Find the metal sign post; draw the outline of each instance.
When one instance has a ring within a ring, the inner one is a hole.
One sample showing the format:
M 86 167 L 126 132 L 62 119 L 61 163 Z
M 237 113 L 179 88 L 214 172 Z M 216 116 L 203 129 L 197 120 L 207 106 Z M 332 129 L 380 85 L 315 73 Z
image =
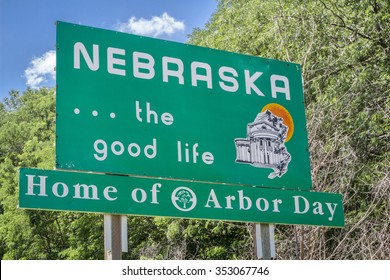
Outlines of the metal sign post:
M 104 254 L 105 260 L 121 260 L 122 252 L 128 252 L 127 237 L 127 216 L 115 215 L 104 215 L 104 235 L 105 243 L 104 241 L 105 247 Z
M 255 255 L 258 259 L 269 260 L 276 259 L 275 243 L 274 234 L 274 224 L 270 224 L 256 223 L 255 226 Z

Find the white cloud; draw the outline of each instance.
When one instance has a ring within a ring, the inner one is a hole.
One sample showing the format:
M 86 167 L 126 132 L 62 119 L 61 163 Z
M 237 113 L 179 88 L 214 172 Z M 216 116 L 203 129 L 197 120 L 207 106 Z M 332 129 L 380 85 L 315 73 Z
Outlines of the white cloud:
M 160 17 L 154 16 L 149 20 L 142 18 L 138 19 L 135 17 L 131 17 L 127 22 L 118 24 L 117 29 L 118 31 L 141 35 L 156 37 L 163 35 L 171 35 L 175 33 L 180 31 L 184 31 L 185 27 L 184 22 L 176 20 L 176 19 L 170 16 L 166 13 L 163 13 Z
M 44 83 L 50 82 L 55 80 L 56 53 L 54 50 L 50 50 L 42 55 L 41 57 L 34 58 L 30 63 L 29 67 L 24 71 L 24 76 L 27 80 L 26 85 L 34 89 L 40 87 Z
M 118 24 L 117 29 L 118 31 L 142 35 L 157 37 L 163 35 L 171 35 L 177 32 L 185 31 L 185 22 L 179 21 L 165 13 L 164 13 L 159 17 L 155 16 L 148 20 L 143 18 L 137 19 L 136 17 L 132 17 L 126 22 Z M 34 89 L 49 83 L 49 84 L 54 83 L 55 79 L 56 54 L 55 50 L 50 50 L 43 54 L 42 56 L 33 58 L 28 68 L 24 72 L 24 76 L 26 79 L 26 85 Z

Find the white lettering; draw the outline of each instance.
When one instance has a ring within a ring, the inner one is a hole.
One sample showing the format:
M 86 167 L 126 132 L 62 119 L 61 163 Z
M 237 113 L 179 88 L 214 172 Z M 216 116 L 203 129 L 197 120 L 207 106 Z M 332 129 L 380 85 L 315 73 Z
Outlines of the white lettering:
M 169 113 L 166 112 L 161 115 L 161 120 L 164 124 L 168 126 L 173 124 L 174 120 L 173 116 Z
M 95 159 L 102 161 L 106 159 L 107 157 L 107 145 L 105 141 L 100 139 L 99 139 L 94 142 L 94 150 L 99 154 L 94 154 Z
M 68 186 L 64 183 L 60 182 L 56 183 L 52 186 L 52 191 L 55 196 L 63 198 L 61 197 L 63 197 L 67 196 L 69 192 Z M 62 194 L 59 194 L 59 190 L 58 189 L 61 184 L 62 188 Z
M 149 101 L 148 103 L 147 101 L 146 108 L 146 113 L 147 119 L 147 123 L 150 123 L 151 121 L 151 117 L 152 115 L 154 119 L 154 123 L 157 124 L 158 124 L 158 120 L 157 113 L 155 111 L 151 110 L 150 105 Z
M 28 180 L 27 191 L 26 195 L 36 195 L 34 192 L 34 186 L 39 186 L 40 190 L 38 196 L 48 196 L 46 193 L 46 178 L 49 176 L 38 176 L 39 178 L 39 183 L 34 183 L 34 177 L 37 177 L 34 175 L 26 175 Z
M 164 56 L 162 59 L 163 79 L 164 82 L 168 82 L 168 78 L 169 76 L 176 77 L 178 78 L 179 84 L 184 84 L 184 76 L 183 78 L 184 66 L 182 60 L 176 58 L 168 57 Z M 168 69 L 168 64 L 176 64 L 178 70 L 174 70 Z
M 139 156 L 141 151 L 140 146 L 136 143 L 132 143 L 130 144 L 129 144 L 128 148 L 128 152 L 130 156 L 134 157 L 138 157 Z M 133 152 L 133 147 L 135 148 L 135 152 Z
M 279 210 L 279 206 L 282 202 L 282 200 L 280 199 L 274 199 L 273 201 L 272 199 L 273 205 L 273 212 L 280 212 Z
M 177 145 L 178 157 L 178 162 L 181 162 L 182 160 L 182 152 L 181 145 L 181 141 L 177 141 Z
M 212 153 L 208 152 L 204 152 L 202 155 L 202 161 L 206 164 L 211 165 L 209 164 L 213 164 L 214 160 L 214 157 Z
M 148 102 L 146 102 L 146 122 L 149 123 L 153 122 L 154 124 L 158 124 L 159 122 L 159 114 L 155 111 L 151 109 L 151 104 Z M 160 117 L 163 124 L 168 126 L 173 124 L 174 119 L 172 115 L 170 113 L 166 112 L 160 115 Z M 136 113 L 136 117 L 139 122 L 143 122 L 142 113 L 143 111 L 140 106 L 139 101 L 136 101 L 135 111 Z
M 220 87 L 224 90 L 227 91 L 231 92 L 235 92 L 238 90 L 239 86 L 237 81 L 234 77 L 238 77 L 238 74 L 236 70 L 230 67 L 229 67 L 224 66 L 219 69 L 219 76 L 222 80 L 226 82 L 231 83 L 231 85 L 227 85 L 227 84 L 223 82 L 219 82 Z M 225 73 L 230 73 L 233 77 L 230 76 L 226 76 Z
M 333 207 L 332 208 L 332 203 L 325 203 L 327 206 L 331 215 L 328 219 L 330 221 L 334 220 L 333 219 L 334 214 L 337 206 L 339 204 L 333 203 Z
M 244 69 L 239 72 L 233 67 L 227 66 L 221 66 L 214 71 L 218 71 L 218 81 L 213 81 L 213 70 L 212 66 L 206 62 L 192 61 L 188 61 L 186 65 L 182 59 L 168 56 L 163 56 L 155 57 L 148 53 L 136 51 L 132 52 L 133 76 L 137 78 L 149 80 L 157 77 L 165 83 L 174 82 L 181 85 L 185 85 L 184 72 L 186 67 L 190 67 L 191 83 L 192 86 L 197 87 L 200 82 L 205 82 L 208 89 L 213 89 L 213 82 L 218 84 L 221 90 L 228 92 L 237 92 L 241 87 L 240 83 L 245 82 L 245 93 L 249 95 L 254 93 L 258 96 L 265 96 L 261 89 L 266 89 L 271 88 L 271 94 L 272 98 L 277 98 L 282 92 L 287 100 L 291 99 L 290 93 L 289 80 L 286 76 L 274 74 L 267 72 L 267 77 L 259 81 L 259 79 L 265 73 L 252 70 Z M 99 45 L 93 44 L 88 46 L 89 52 L 84 44 L 78 41 L 74 45 L 74 57 L 73 66 L 76 70 L 81 68 L 81 56 L 89 69 L 93 71 L 98 71 L 100 63 L 99 58 L 103 56 L 99 52 Z M 126 50 L 121 48 L 107 47 L 106 53 L 107 65 L 107 73 L 115 75 L 126 76 Z M 141 109 L 137 104 L 136 111 L 137 119 L 142 122 Z M 156 71 L 155 66 L 158 58 L 161 64 L 162 72 Z M 165 115 L 163 119 L 167 121 L 167 125 L 171 125 L 170 115 Z M 267 84 L 264 83 L 267 78 Z
M 136 117 L 139 122 L 142 122 L 142 119 L 140 114 L 142 113 L 142 110 L 139 105 L 139 101 L 136 101 Z
M 192 86 L 197 86 L 197 81 L 206 81 L 207 85 L 207 88 L 212 89 L 212 79 L 211 68 L 209 64 L 195 61 L 191 63 L 191 72 Z M 207 71 L 205 75 L 198 74 L 197 71 L 198 68 L 202 68 Z
M 151 79 L 154 77 L 155 73 L 154 66 L 155 62 L 153 58 L 150 54 L 139 52 L 134 52 L 133 55 L 133 73 L 134 77 L 145 79 Z M 141 62 L 140 59 L 144 61 L 146 60 L 147 62 Z M 145 70 L 141 72 L 140 69 L 141 69 Z
M 309 209 L 309 202 L 305 197 L 299 196 L 293 196 L 294 199 L 295 209 L 294 213 L 301 214 L 307 213 Z M 304 204 L 304 210 L 301 210 L 300 208 L 300 204 L 299 200 L 302 200 Z
M 138 203 L 142 203 L 146 201 L 147 195 L 145 191 L 142 189 L 138 188 L 133 190 L 131 195 L 133 200 Z M 141 198 L 139 200 L 137 197 L 137 193 L 140 193 L 141 194 Z
M 119 155 L 123 154 L 124 150 L 124 147 L 122 143 L 118 141 L 114 141 L 111 146 L 111 151 L 112 149 L 113 154 L 118 155 Z M 119 147 L 119 150 L 116 149 L 116 147 Z
M 198 151 L 197 153 L 197 148 L 199 144 L 197 143 L 196 142 L 193 146 L 193 154 L 192 152 L 193 156 L 193 163 L 197 163 L 197 158 L 199 155 Z
M 156 139 L 153 138 L 152 142 L 153 142 L 152 144 L 148 145 L 145 146 L 144 151 L 145 156 L 150 159 L 154 158 L 156 156 L 157 152 Z M 148 152 L 150 151 L 151 153 Z
M 117 193 L 117 189 L 115 187 L 111 186 L 107 186 L 103 191 L 104 198 L 107 200 L 112 201 L 113 201 L 117 199 L 117 197 L 112 197 L 111 198 L 110 193 Z
M 235 200 L 237 198 L 234 196 L 227 196 L 225 197 L 226 201 L 226 209 L 233 209 L 231 203 L 231 202 Z
M 267 211 L 269 208 L 269 204 L 268 200 L 267 200 L 264 198 L 258 198 L 256 201 L 256 205 L 257 209 L 259 209 L 261 211 Z M 262 202 L 261 204 L 262 201 L 264 205 L 264 207 L 261 206 Z
M 28 180 L 27 185 L 27 191 L 26 195 L 48 196 L 46 193 L 46 180 L 49 176 L 44 176 L 26 175 Z M 73 185 L 74 191 L 73 198 L 78 199 L 100 200 L 98 193 L 98 187 L 94 185 L 88 185 L 80 183 Z M 54 196 L 61 198 L 67 197 L 69 194 L 69 188 L 66 183 L 61 182 L 57 182 L 52 185 L 51 190 Z M 111 201 L 118 199 L 115 197 L 111 197 L 109 193 L 115 193 L 117 192 L 116 188 L 111 186 L 107 186 L 103 191 L 104 198 Z M 34 187 L 39 187 L 39 194 L 34 193 Z M 39 182 L 34 182 L 34 177 L 39 177 Z
M 289 81 L 287 77 L 278 75 L 271 75 L 271 88 L 272 96 L 273 98 L 277 98 L 276 94 L 277 92 L 281 93 L 285 93 L 286 99 L 286 100 L 290 100 L 290 96 Z M 280 81 L 284 83 L 284 87 L 278 87 L 276 84 L 277 81 Z
M 75 188 L 75 192 L 73 198 L 90 199 L 99 200 L 98 195 L 98 190 L 96 186 L 95 185 L 77 184 L 73 186 Z M 83 190 L 83 197 L 81 197 L 81 187 Z M 92 197 L 89 196 L 90 192 L 91 190 L 92 196 Z
M 250 198 L 243 195 L 243 191 L 241 189 L 239 192 L 238 190 L 239 196 L 239 209 L 242 210 L 247 210 L 251 208 L 252 206 L 252 202 Z
M 320 214 L 318 215 L 323 215 L 324 213 L 322 209 L 322 204 L 319 202 L 314 202 L 313 205 L 313 207 L 315 207 L 313 210 L 313 212 L 315 215 Z
M 212 189 L 211 189 L 207 202 L 205 206 L 205 207 L 210 208 L 211 206 L 210 207 L 209 203 L 213 203 L 214 204 L 214 208 L 223 208 L 220 205 L 215 193 L 216 192 Z
M 151 191 L 152 195 L 152 199 L 151 204 L 159 204 L 157 197 L 157 193 L 160 192 L 157 188 L 161 188 L 163 186 L 159 183 L 155 183 L 152 187 Z
M 185 142 L 184 147 L 184 162 L 188 163 L 192 161 L 192 163 L 196 164 L 197 162 L 197 158 L 199 155 L 199 151 L 198 153 L 197 149 L 199 145 L 200 144 L 196 143 L 192 146 L 192 154 L 190 151 L 189 144 Z M 213 163 L 214 161 L 214 157 L 212 153 L 208 152 L 204 152 L 201 157 L 203 162 L 203 163 L 208 164 L 208 165 Z M 181 141 L 177 141 L 178 157 L 178 162 L 182 162 L 182 146 Z
M 136 143 L 131 143 L 127 146 L 127 150 L 130 156 L 134 157 L 138 157 L 143 150 L 145 157 L 151 159 L 157 156 L 157 141 L 154 137 L 152 140 L 152 144 L 146 145 L 142 150 L 140 146 Z M 95 152 L 94 156 L 96 160 L 103 161 L 108 157 L 108 151 L 107 144 L 103 139 L 99 139 L 94 142 L 94 148 Z M 119 141 L 115 141 L 111 144 L 110 149 L 113 155 L 119 156 L 123 154 L 125 150 L 125 147 L 123 143 Z
M 116 65 L 125 66 L 125 62 L 126 62 L 124 59 L 114 58 L 114 54 L 119 55 L 125 56 L 125 50 L 123 49 L 121 49 L 109 47 L 107 50 L 107 69 L 109 73 L 124 76 L 126 76 L 126 71 L 123 69 L 118 69 L 114 67 L 114 63 Z
M 264 96 L 264 95 L 260 90 L 254 83 L 263 73 L 261 72 L 256 72 L 251 76 L 250 77 L 250 72 L 247 70 L 244 71 L 245 78 L 246 94 L 251 94 L 251 90 L 254 90 L 256 94 L 260 96 Z
M 93 44 L 93 61 L 90 57 L 85 47 L 82 42 L 76 42 L 74 46 L 74 68 L 76 69 L 80 69 L 80 52 L 84 58 L 85 61 L 90 70 L 95 71 L 99 69 L 99 46 L 95 44 Z

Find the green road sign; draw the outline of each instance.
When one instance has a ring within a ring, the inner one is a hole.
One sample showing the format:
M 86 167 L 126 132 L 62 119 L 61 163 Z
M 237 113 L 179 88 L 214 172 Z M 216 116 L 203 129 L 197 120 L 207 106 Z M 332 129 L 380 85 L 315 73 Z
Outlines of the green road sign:
M 206 219 L 251 222 L 286 224 L 297 224 L 339 227 L 344 226 L 344 219 L 341 195 L 337 194 L 240 186 L 160 179 L 88 173 L 31 169 L 20 169 L 19 207 L 23 208 L 121 214 Z
M 214 182 L 305 190 L 311 189 L 310 166 L 303 98 L 301 68 L 297 64 L 171 42 L 61 22 L 57 22 L 57 74 L 56 165 L 58 169 L 82 170 Z

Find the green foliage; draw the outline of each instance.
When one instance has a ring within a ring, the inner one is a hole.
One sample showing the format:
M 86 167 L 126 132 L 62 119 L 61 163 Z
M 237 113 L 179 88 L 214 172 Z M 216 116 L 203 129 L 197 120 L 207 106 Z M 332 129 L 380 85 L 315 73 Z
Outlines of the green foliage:
M 34 229 L 30 224 L 30 216 L 24 211 L 17 209 L 18 200 L 17 185 L 18 187 L 17 173 L 17 169 L 23 161 L 33 154 L 33 146 L 35 142 L 35 150 L 39 150 L 42 153 L 34 155 L 36 162 L 41 162 L 46 161 L 46 165 L 51 162 L 53 167 L 54 111 L 54 92 L 43 89 L 39 91 L 27 90 L 25 94 L 21 96 L 17 91 L 10 91 L 10 97 L 4 99 L 4 103 L 1 103 L 0 140 L 0 203 L 1 207 L 0 224 L 0 252 L 3 259 L 36 259 L 45 258 L 43 251 L 40 250 L 39 237 L 34 234 Z M 29 151 L 24 149 L 30 145 Z M 31 165 L 36 167 L 37 163 Z
M 96 259 L 103 258 L 102 218 L 98 215 L 72 214 L 59 212 L 28 210 L 17 209 L 18 201 L 18 187 L 17 170 L 21 167 L 34 167 L 48 169 L 54 168 L 54 156 L 55 94 L 53 90 L 43 88 L 39 90 L 28 90 L 21 95 L 16 91 L 11 91 L 10 96 L 0 103 L 0 202 L 0 253 L 2 259 Z
M 158 217 L 154 218 L 133 217 L 128 220 L 129 230 L 129 247 L 132 251 L 128 254 L 124 254 L 124 258 L 131 259 L 200 259 L 204 260 L 209 259 L 251 259 L 253 254 L 244 255 L 251 251 L 252 245 L 252 241 L 245 237 L 247 229 L 246 224 L 221 222 L 162 218 Z
M 218 8 L 204 29 L 195 30 L 190 37 L 190 43 L 203 46 L 296 62 L 302 66 L 314 190 L 342 193 L 344 198 L 346 221 L 346 228 L 342 230 L 329 229 L 322 231 L 305 228 L 278 227 L 278 235 L 281 249 L 277 250 L 280 258 L 304 257 L 309 258 L 350 258 L 354 259 L 373 258 L 389 258 L 390 207 L 389 203 L 390 133 L 390 3 L 386 1 L 370 1 L 328 0 L 300 1 L 220 0 Z M 315 240 L 305 247 L 302 241 Z M 301 244 L 290 245 L 291 240 Z

